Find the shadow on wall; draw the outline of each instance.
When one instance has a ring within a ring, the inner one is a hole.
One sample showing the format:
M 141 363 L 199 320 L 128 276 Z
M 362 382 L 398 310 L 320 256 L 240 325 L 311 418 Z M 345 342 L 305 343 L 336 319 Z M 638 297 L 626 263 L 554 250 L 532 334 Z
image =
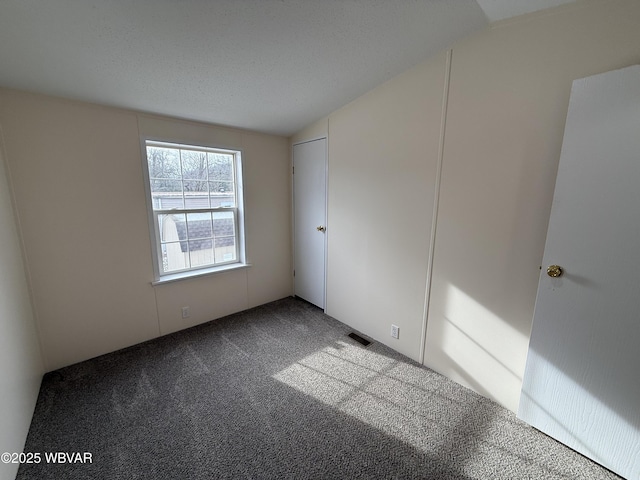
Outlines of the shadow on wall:
M 528 342 L 528 337 L 454 286 L 448 284 L 444 305 L 443 320 L 433 332 L 437 333 L 437 344 L 442 354 L 464 380 L 478 392 L 490 398 L 498 400 L 512 395 L 520 390 L 522 382 L 522 374 L 513 368 L 514 359 L 519 359 L 523 369 Z
M 486 138 L 478 135 L 468 141 L 479 142 L 477 149 L 489 149 L 478 153 L 492 159 L 490 164 L 486 161 L 445 161 L 443 175 L 432 281 L 425 363 L 497 401 L 514 411 L 517 409 L 526 360 L 541 259 L 546 231 L 546 221 L 540 213 L 541 202 L 547 201 L 544 196 L 549 184 L 553 185 L 557 167 L 552 160 L 542 165 L 536 157 L 541 150 L 527 147 L 528 136 L 515 146 L 489 143 Z M 526 120 L 515 117 L 510 120 L 526 130 Z M 457 145 L 451 145 L 450 156 L 462 155 Z M 465 186 L 464 194 L 459 188 L 453 189 L 452 185 Z M 503 95 L 502 91 L 490 92 L 498 96 Z

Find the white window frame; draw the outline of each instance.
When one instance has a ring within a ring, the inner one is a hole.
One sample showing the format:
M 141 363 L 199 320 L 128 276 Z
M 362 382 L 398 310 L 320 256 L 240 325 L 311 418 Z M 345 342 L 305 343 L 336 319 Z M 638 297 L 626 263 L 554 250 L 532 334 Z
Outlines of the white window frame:
M 248 267 L 246 259 L 245 243 L 243 179 L 242 160 L 242 150 L 209 145 L 181 143 L 148 137 L 142 137 L 141 142 L 143 168 L 151 242 L 153 254 L 153 262 L 155 281 L 151 282 L 154 285 L 173 281 Z M 236 207 L 185 208 L 161 209 L 154 209 L 153 199 L 147 152 L 147 146 L 205 152 L 219 153 L 233 156 L 234 185 L 236 200 Z M 210 212 L 214 213 L 227 212 L 234 212 L 234 229 L 236 252 L 236 259 L 232 261 L 193 267 L 167 272 L 163 272 L 163 260 L 159 219 L 161 215 L 174 214 L 205 213 Z

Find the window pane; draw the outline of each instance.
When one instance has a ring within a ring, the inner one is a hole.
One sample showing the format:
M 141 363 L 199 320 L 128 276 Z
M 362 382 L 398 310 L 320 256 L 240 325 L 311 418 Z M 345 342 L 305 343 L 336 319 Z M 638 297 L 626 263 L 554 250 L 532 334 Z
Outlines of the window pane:
M 223 194 L 219 193 L 211 193 L 211 206 L 214 207 L 232 207 L 230 208 L 236 207 L 236 202 L 235 195 L 232 193 L 228 194 L 228 193 Z
M 217 263 L 223 263 L 237 260 L 236 250 L 235 227 L 235 212 L 215 212 L 213 215 L 213 231 L 215 239 L 215 259 Z
M 224 194 L 233 194 L 234 190 L 234 183 L 227 181 L 214 181 L 216 182 L 209 181 L 209 188 L 211 192 L 219 193 Z
M 189 267 L 188 254 L 184 252 L 182 247 L 181 242 L 174 242 L 170 243 L 164 243 L 161 245 L 162 255 L 162 267 L 164 273 L 178 270 L 182 270 Z
M 208 153 L 208 165 L 209 181 L 219 181 L 232 182 L 234 181 L 233 160 L 233 155 L 216 153 Z
M 235 237 L 229 236 L 231 237 L 216 237 L 214 241 L 215 241 L 215 258 L 217 263 L 229 262 L 237 260 L 236 255 Z
M 187 179 L 206 181 L 208 176 L 207 169 L 207 154 L 208 153 L 188 150 L 181 150 L 182 166 L 182 178 Z
M 147 146 L 147 156 L 149 168 L 149 175 L 150 179 L 160 178 L 163 179 L 180 179 L 182 175 L 181 172 L 179 150 L 177 149 Z
M 151 180 L 151 189 L 154 209 L 165 209 L 184 208 L 184 203 L 182 189 L 182 182 L 179 180 Z
M 170 214 L 168 215 L 158 215 L 158 223 L 160 235 L 160 241 L 163 243 L 181 241 L 186 241 L 185 214 Z
M 182 183 L 180 180 L 156 179 L 151 181 L 151 189 L 153 193 L 176 193 L 181 195 L 183 190 Z
M 191 180 L 184 180 L 185 200 L 185 208 L 209 208 L 210 206 L 208 187 L 207 182 Z
M 208 193 L 208 185 L 206 181 L 190 180 L 184 180 L 183 183 L 185 192 L 196 192 L 207 197 Z
M 191 264 L 191 267 L 198 267 L 208 265 L 212 265 L 214 262 L 214 257 L 213 242 L 211 238 L 207 239 L 202 239 L 189 241 L 189 252 Z
M 188 236 L 190 240 L 200 238 L 212 238 L 212 227 L 211 212 L 206 212 L 204 213 L 191 213 L 187 214 Z
M 213 232 L 215 237 L 224 236 L 235 236 L 234 219 L 234 212 L 213 212 Z
M 185 207 L 189 209 L 209 209 L 209 201 L 207 196 L 200 194 L 191 194 L 187 193 L 185 196 Z

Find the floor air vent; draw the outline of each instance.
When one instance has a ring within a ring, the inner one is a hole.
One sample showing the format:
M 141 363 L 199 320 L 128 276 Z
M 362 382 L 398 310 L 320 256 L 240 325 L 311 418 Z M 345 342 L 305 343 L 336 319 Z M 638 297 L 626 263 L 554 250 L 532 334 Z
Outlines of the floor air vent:
M 371 342 L 360 336 L 355 333 L 352 332 L 348 334 L 349 337 L 366 347 L 370 345 L 372 343 Z

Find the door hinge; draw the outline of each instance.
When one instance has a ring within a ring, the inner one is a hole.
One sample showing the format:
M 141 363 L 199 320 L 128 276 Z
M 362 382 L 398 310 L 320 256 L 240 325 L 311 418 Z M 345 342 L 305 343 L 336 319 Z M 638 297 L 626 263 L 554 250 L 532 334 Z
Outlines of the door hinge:
M 292 167 L 292 174 L 295 174 L 295 167 Z

